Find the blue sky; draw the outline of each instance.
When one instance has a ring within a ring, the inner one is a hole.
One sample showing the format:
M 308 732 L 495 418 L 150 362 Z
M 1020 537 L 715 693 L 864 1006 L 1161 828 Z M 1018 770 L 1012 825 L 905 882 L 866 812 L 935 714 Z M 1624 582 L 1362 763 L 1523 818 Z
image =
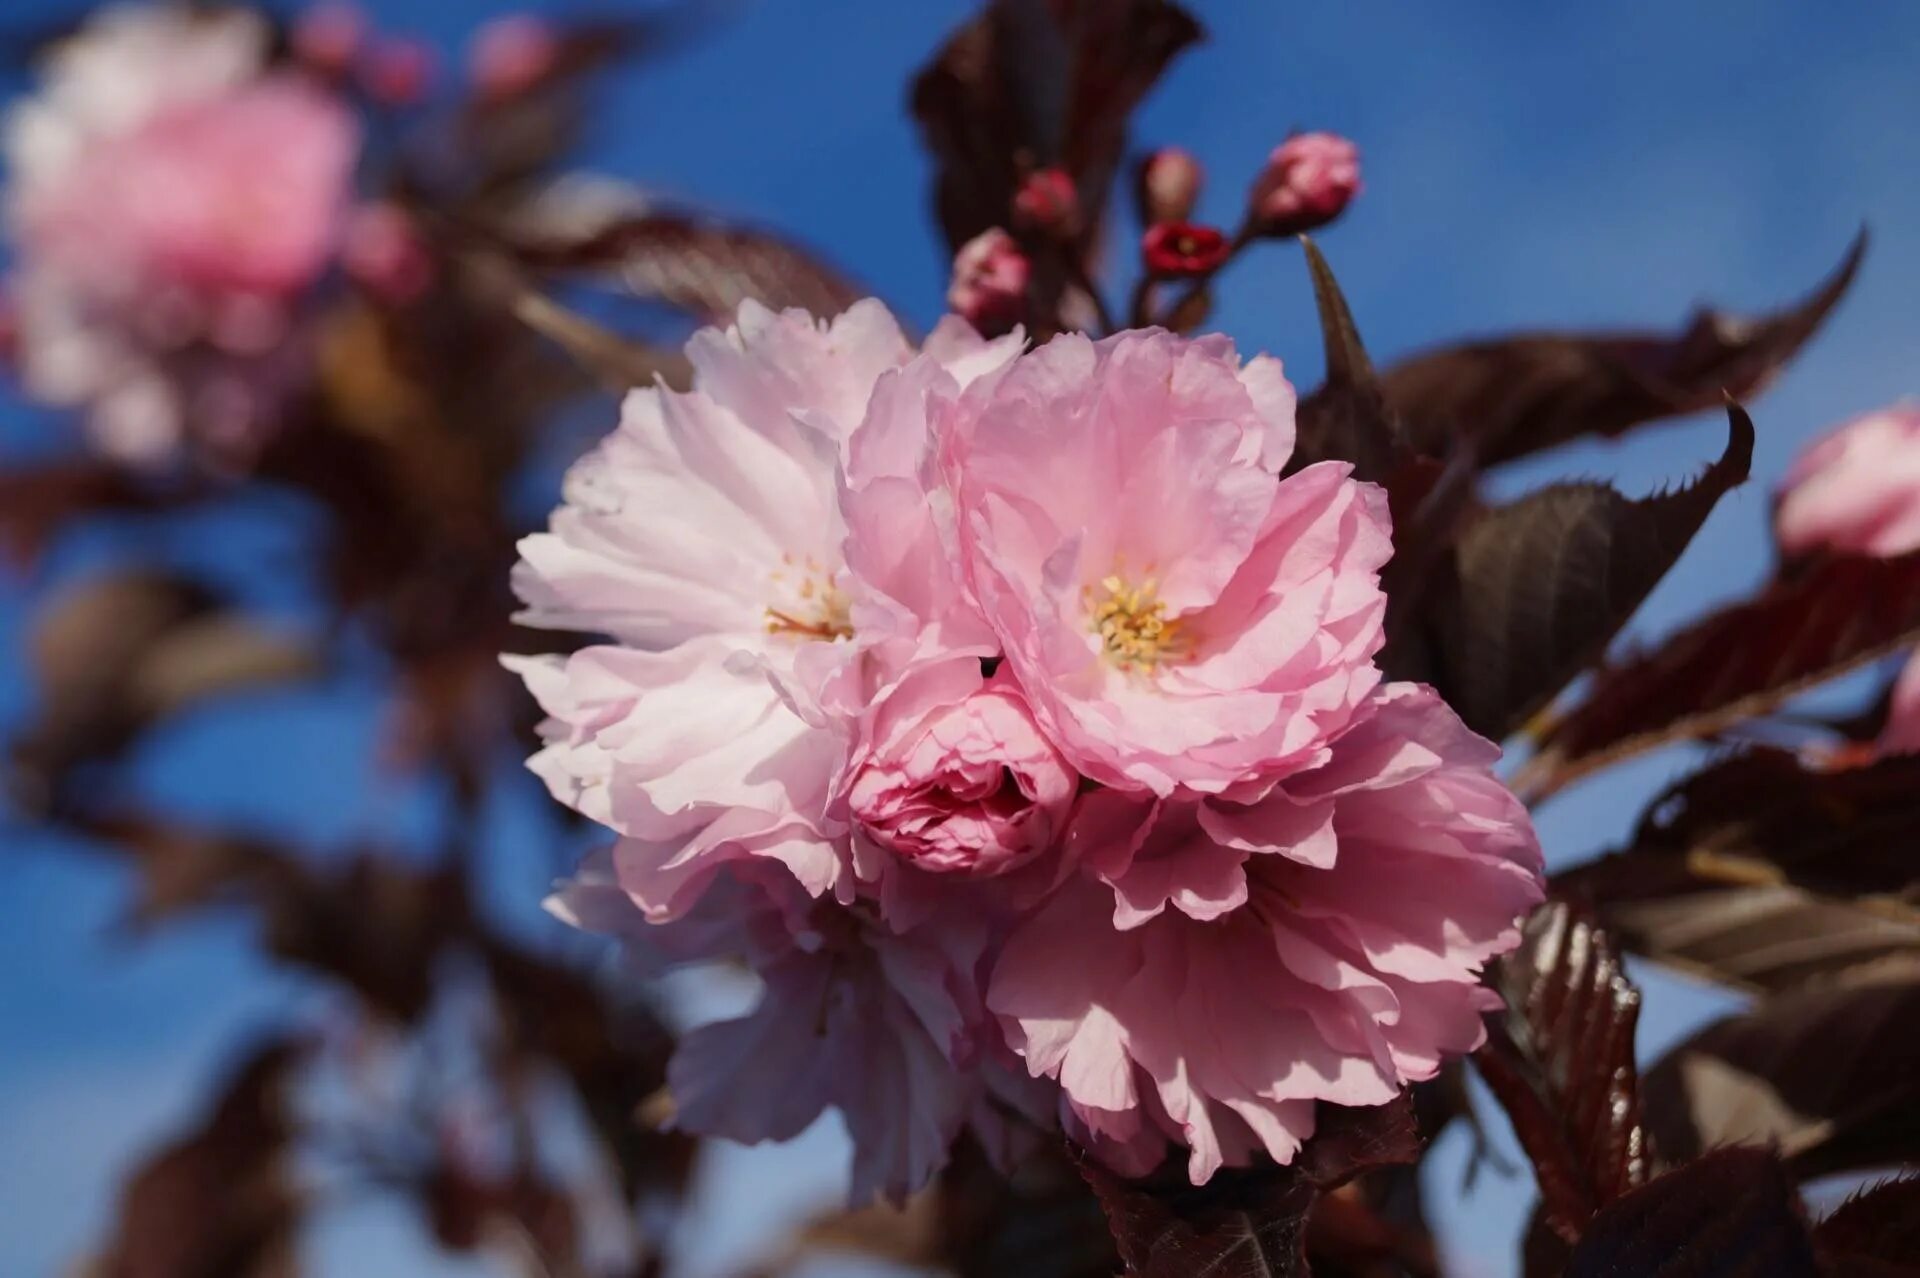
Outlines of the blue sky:
M 1826 334 L 1758 405 L 1757 482 L 1728 499 L 1634 626 L 1646 635 L 1750 586 L 1764 570 L 1767 490 L 1797 446 L 1822 425 L 1920 390 L 1920 322 L 1911 287 L 1920 276 L 1920 9 L 1902 0 L 1857 0 L 1843 8 L 1773 0 L 1634 1 L 1556 6 L 1194 0 L 1213 37 L 1181 61 L 1138 120 L 1137 141 L 1188 145 L 1215 175 L 1202 212 L 1227 222 L 1266 150 L 1293 127 L 1334 128 L 1360 142 L 1368 191 L 1323 243 L 1378 359 L 1455 336 L 1529 326 L 1673 325 L 1700 299 L 1751 309 L 1802 292 L 1831 266 L 1862 219 L 1877 235 L 1864 276 Z M 0 1136 L 0 1273 L 55 1273 L 105 1216 L 116 1166 L 171 1130 L 237 1031 L 298 1013 L 314 996 L 253 962 L 243 920 L 213 916 L 137 945 L 109 934 L 129 885 L 110 865 L 13 833 L 0 860 Z M 924 213 L 926 171 L 901 104 L 907 74 L 973 6 L 959 0 L 739 0 L 732 19 L 680 57 L 611 82 L 586 165 L 671 197 L 775 225 L 823 249 L 923 327 L 937 315 L 946 269 Z M 378 703 L 352 673 L 322 691 L 202 715 L 172 728 L 138 761 L 138 792 L 200 813 L 272 823 L 329 850 L 365 833 L 427 829 L 433 806 L 380 777 L 368 757 Z M 1248 349 L 1271 349 L 1308 386 L 1317 379 L 1317 337 L 1297 252 L 1263 247 L 1220 288 L 1215 322 Z M 728 1155 L 710 1173 L 751 1178 L 754 1205 L 698 1224 L 695 1251 L 709 1265 L 833 1181 L 837 1137 L 823 1128 L 792 1151 Z M 1509 488 L 1565 472 L 1614 477 L 1631 492 L 1690 474 L 1721 446 L 1723 425 L 1708 417 L 1616 445 L 1579 446 L 1508 477 Z M 476 1273 L 432 1256 L 402 1215 L 374 1205 L 333 1211 L 310 1245 L 315 1273 L 381 1276 Z M 1547 808 L 1541 826 L 1556 864 L 1579 858 L 1620 835 L 1646 793 L 1686 761 L 1675 753 L 1638 763 Z M 280 606 L 268 560 L 301 539 L 262 528 L 236 542 L 226 526 L 193 528 L 151 549 Z M 1449 1238 L 1462 1273 L 1505 1274 L 1525 1189 L 1487 1176 Z M 503 801 L 495 896 L 528 917 L 554 859 L 539 811 Z M 477 0 L 389 0 L 371 5 L 385 26 L 453 44 L 481 15 L 528 7 Z M 15 723 L 25 704 L 18 636 L 28 585 L 0 583 L 0 714 Z M 1661 1047 L 1720 1002 L 1653 976 L 1642 1044 Z M 1456 1132 L 1436 1162 L 1436 1182 L 1453 1183 L 1462 1144 Z M 76 5 L 15 2 L 6 20 L 72 12 Z

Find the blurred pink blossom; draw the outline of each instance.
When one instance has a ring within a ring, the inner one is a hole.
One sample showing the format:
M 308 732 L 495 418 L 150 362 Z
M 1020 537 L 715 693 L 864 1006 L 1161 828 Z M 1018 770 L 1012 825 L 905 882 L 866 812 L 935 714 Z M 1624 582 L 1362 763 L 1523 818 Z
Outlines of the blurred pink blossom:
M 213 16 L 156 8 L 106 11 L 49 57 L 42 90 L 9 114 L 7 219 L 15 250 L 23 377 L 29 393 L 50 403 L 85 407 L 97 443 L 112 455 L 146 464 L 167 460 L 189 429 L 212 456 L 240 462 L 262 442 L 303 359 L 292 337 L 304 299 L 329 266 L 357 154 L 358 126 L 340 101 L 301 79 L 264 73 L 267 35 L 255 19 L 235 11 Z
M 1794 463 L 1783 484 L 1776 510 L 1776 529 L 1782 549 L 1793 556 L 1819 551 L 1889 557 L 1920 550 L 1920 406 L 1903 404 L 1875 411 L 1841 425 L 1806 449 Z
M 323 76 L 334 78 L 346 75 L 359 56 L 369 31 L 365 16 L 356 5 L 339 0 L 320 0 L 299 14 L 292 27 L 290 41 L 294 54 L 304 66 Z
M 434 261 L 411 216 L 404 209 L 386 202 L 372 202 L 356 208 L 347 220 L 341 252 L 342 265 L 348 276 L 382 301 L 401 306 L 418 299 L 431 285 L 435 272 Z
M 499 101 L 525 93 L 545 80 L 557 65 L 561 49 L 558 33 L 549 22 L 535 14 L 510 14 L 487 22 L 474 35 L 468 53 L 468 76 L 481 96 Z

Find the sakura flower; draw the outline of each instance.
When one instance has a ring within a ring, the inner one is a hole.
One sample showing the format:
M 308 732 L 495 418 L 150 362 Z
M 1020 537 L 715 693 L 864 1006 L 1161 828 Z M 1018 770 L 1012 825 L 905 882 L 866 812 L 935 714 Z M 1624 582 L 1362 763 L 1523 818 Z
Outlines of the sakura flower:
M 846 800 L 860 835 L 909 864 L 935 873 L 1000 874 L 1052 849 L 1062 831 L 1076 791 L 1077 778 L 1038 729 L 1019 689 L 1006 679 L 984 680 L 977 661 L 963 659 L 926 666 L 910 675 L 872 712 L 873 724 L 846 767 Z
M 7 223 L 16 251 L 22 370 L 28 393 L 49 403 L 86 407 L 93 436 L 107 452 L 135 462 L 165 461 L 188 428 L 219 457 L 243 460 L 273 423 L 303 359 L 291 336 L 303 298 L 329 266 L 357 147 L 357 127 L 340 102 L 302 80 L 265 73 L 266 30 L 238 11 L 208 16 L 159 7 L 106 11 L 50 57 L 42 92 L 14 109 L 7 120 Z
M 1490 773 L 1499 749 L 1471 734 L 1429 690 L 1399 683 L 1378 690 L 1318 768 L 1296 774 L 1246 806 L 1116 794 L 1082 812 L 1090 827 L 1073 833 L 1102 861 L 1057 893 L 1011 936 L 994 967 L 988 1001 L 1033 1074 L 1060 1080 L 1069 1124 L 1121 1170 L 1143 1171 L 1170 1139 L 1186 1147 L 1194 1183 L 1263 1152 L 1286 1163 L 1312 1131 L 1315 1102 L 1379 1105 L 1481 1041 L 1481 1013 L 1496 1000 L 1476 983 L 1483 963 L 1518 944 L 1517 919 L 1542 897 L 1540 849 L 1524 809 Z
M 1380 646 L 1383 602 L 1377 574 L 1391 551 L 1383 493 L 1352 479 L 1344 463 L 1319 463 L 1283 480 L 1275 475 L 1292 450 L 1294 394 L 1277 361 L 1264 356 L 1243 364 L 1225 339 L 1190 341 L 1153 329 L 1094 342 L 1064 335 L 969 390 L 949 434 L 961 546 L 974 593 L 1043 729 L 1077 769 L 1101 784 L 1162 794 L 1243 792 L 1292 771 L 1325 763 L 1329 740 L 1347 725 L 1380 678 L 1370 659 Z
M 1776 532 L 1782 551 L 1797 556 L 1821 552 L 1884 558 L 1902 556 L 1920 550 L 1920 406 L 1902 403 L 1864 415 L 1835 428 L 1801 454 L 1785 479 L 1775 510 Z M 1920 751 L 1920 658 L 1916 658 L 1899 678 L 1892 694 L 1879 748 L 1897 752 Z
M 1890 558 L 1920 549 L 1920 405 L 1898 404 L 1849 421 L 1817 441 L 1796 460 L 1784 483 L 1775 512 L 1777 532 L 1782 549 L 1795 556 L 1818 550 Z
M 808 899 L 777 878 L 730 873 L 685 919 L 664 926 L 647 924 L 628 896 L 616 861 L 604 856 L 593 859 L 549 901 L 550 910 L 573 925 L 625 938 L 631 956 L 649 970 L 731 958 L 743 959 L 762 982 L 762 996 L 747 1015 L 698 1027 L 683 1037 L 667 1071 L 676 1127 L 749 1143 L 793 1138 L 828 1108 L 841 1112 L 855 1149 L 850 1199 L 858 1204 L 879 1195 L 899 1203 L 944 1165 L 956 1135 L 970 1125 L 988 1150 L 1011 1158 L 1022 1145 L 1008 1111 L 1043 1112 L 1044 1097 L 979 1037 L 986 1025 L 973 973 L 983 935 L 966 925 L 898 934 L 856 911 Z
M 1215 227 L 1176 221 L 1156 223 L 1148 228 L 1142 238 L 1142 258 L 1147 275 L 1159 279 L 1199 278 L 1210 275 L 1221 267 L 1232 254 L 1233 247 L 1225 234 Z
M 524 539 L 514 578 L 527 624 L 600 633 L 617 642 L 562 657 L 511 661 L 551 717 L 534 768 L 557 797 L 626 836 L 619 852 L 629 889 L 655 919 L 681 914 L 721 867 L 743 858 L 780 861 L 810 893 L 850 899 L 855 889 L 840 816 L 828 813 L 829 784 L 850 743 L 844 723 L 894 676 L 862 660 L 869 647 L 908 656 L 921 647 L 923 630 L 950 648 L 969 638 L 953 613 L 966 610 L 926 493 L 934 452 L 926 415 L 959 396 L 962 383 L 1012 356 L 1013 342 L 990 344 L 952 327 L 936 332 L 918 357 L 882 306 L 864 302 L 829 324 L 748 304 L 732 329 L 699 332 L 687 345 L 695 373 L 693 390 L 639 389 L 627 398 L 619 430 L 572 470 L 549 532 Z
M 1361 189 L 1358 148 L 1349 140 L 1333 133 L 1317 132 L 1294 135 L 1273 151 L 1266 167 L 1254 184 L 1248 223 L 1265 236 L 1287 236 L 1314 230 L 1338 218 Z

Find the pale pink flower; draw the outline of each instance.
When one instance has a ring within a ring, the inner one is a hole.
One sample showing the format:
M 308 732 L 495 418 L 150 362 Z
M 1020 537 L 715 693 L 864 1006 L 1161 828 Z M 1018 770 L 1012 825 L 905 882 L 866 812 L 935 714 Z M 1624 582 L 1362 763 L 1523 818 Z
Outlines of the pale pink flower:
M 1477 983 L 1483 963 L 1518 943 L 1517 920 L 1542 896 L 1540 850 L 1524 809 L 1490 772 L 1499 749 L 1469 733 L 1430 690 L 1400 683 L 1379 689 L 1318 768 L 1292 776 L 1249 805 L 1109 793 L 1083 813 L 1091 828 L 1074 832 L 1096 860 L 1017 929 L 996 961 L 988 1001 L 1031 1071 L 1061 1081 L 1069 1124 L 1121 1170 L 1143 1171 L 1169 1139 L 1187 1147 L 1194 1183 L 1263 1152 L 1286 1163 L 1312 1131 L 1314 1104 L 1379 1105 L 1481 1041 L 1481 1013 L 1498 1001 Z
M 1920 405 L 1898 404 L 1854 419 L 1833 430 L 1802 453 L 1788 473 L 1776 509 L 1776 527 L 1781 548 L 1794 556 L 1820 551 L 1890 558 L 1920 549 Z
M 1361 189 L 1358 149 L 1350 140 L 1335 134 L 1317 132 L 1294 135 L 1274 150 L 1253 188 L 1250 223 L 1266 235 L 1291 235 L 1311 231 L 1336 219 Z
M 329 266 L 357 151 L 357 126 L 340 101 L 298 79 L 265 74 L 266 30 L 237 11 L 210 17 L 158 7 L 106 11 L 50 56 L 41 91 L 9 112 L 7 221 L 15 249 L 23 376 L 28 393 L 48 403 L 85 407 L 96 443 L 119 458 L 140 462 L 165 462 L 188 431 L 218 460 L 244 461 L 275 423 L 285 396 L 302 376 L 306 356 L 296 340 L 303 300 Z
M 683 1036 L 667 1071 L 676 1127 L 750 1144 L 796 1137 L 828 1108 L 840 1111 L 855 1148 L 850 1199 L 859 1204 L 879 1195 L 896 1202 L 928 1183 L 963 1128 L 971 1127 L 989 1154 L 1011 1164 L 1052 1100 L 1005 1056 L 980 1003 L 976 975 L 985 932 L 962 919 L 904 933 L 880 926 L 867 914 L 806 898 L 787 882 L 746 872 L 724 876 L 689 915 L 666 925 L 644 923 L 614 858 L 594 857 L 548 903 L 553 913 L 576 926 L 619 937 L 644 971 L 728 959 L 743 960 L 760 979 L 764 992 L 746 1015 L 698 1027 Z
M 1082 773 L 1109 786 L 1168 794 L 1244 791 L 1287 772 L 1316 765 L 1380 678 L 1370 659 L 1380 646 L 1384 601 L 1377 574 L 1391 551 L 1384 493 L 1350 478 L 1346 464 L 1322 462 L 1283 480 L 1276 475 L 1293 447 L 1295 395 L 1276 360 L 1262 356 L 1244 365 L 1224 338 L 1189 341 L 1156 329 L 1095 342 L 1065 335 L 970 389 L 952 426 L 949 450 L 968 580 L 1043 728 Z
M 686 348 L 696 374 L 691 392 L 649 388 L 628 395 L 619 429 L 571 471 L 549 532 L 524 539 L 514 577 L 526 624 L 597 633 L 624 645 L 587 648 L 571 657 L 512 661 L 551 717 L 534 767 L 560 799 L 627 836 L 620 853 L 630 887 L 656 918 L 680 913 L 721 866 L 745 858 L 780 860 L 809 892 L 849 899 L 855 890 L 843 822 L 828 812 L 829 782 L 851 745 L 853 717 L 931 641 L 959 643 L 965 606 L 925 484 L 936 468 L 926 415 L 959 396 L 961 384 L 1012 355 L 1017 340 L 993 345 L 950 326 L 936 332 L 918 358 L 884 307 L 864 302 L 828 325 L 795 311 L 777 315 L 749 302 L 731 329 L 698 332 Z
M 870 713 L 866 732 L 845 770 L 845 798 L 857 836 L 920 870 L 988 876 L 1011 870 L 1052 849 L 1063 830 L 1079 779 L 1041 734 L 1018 688 L 1007 678 L 983 679 L 977 659 L 926 664 L 902 680 Z

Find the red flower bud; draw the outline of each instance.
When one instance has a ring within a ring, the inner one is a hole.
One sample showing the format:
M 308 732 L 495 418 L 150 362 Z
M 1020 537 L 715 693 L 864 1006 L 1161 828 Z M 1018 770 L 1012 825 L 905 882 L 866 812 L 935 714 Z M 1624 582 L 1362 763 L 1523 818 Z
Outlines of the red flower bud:
M 434 70 L 433 53 L 425 43 L 409 39 L 394 39 L 380 42 L 369 52 L 362 71 L 362 80 L 367 93 L 376 101 L 392 106 L 406 106 L 416 104 L 425 97 L 431 86 Z
M 1141 162 L 1136 175 L 1138 203 L 1142 220 L 1146 225 L 1185 221 L 1192 215 L 1204 180 L 1204 169 L 1192 154 L 1179 147 L 1164 147 L 1152 153 Z
M 1209 275 L 1225 263 L 1233 249 L 1226 236 L 1217 228 L 1178 221 L 1158 223 L 1147 230 L 1142 241 L 1143 260 L 1148 274 L 1156 278 L 1189 278 Z
M 1009 330 L 1024 317 L 1031 264 L 1012 237 L 1002 228 L 992 228 L 967 242 L 956 255 L 947 299 L 950 308 L 988 336 Z
M 302 12 L 295 20 L 290 37 L 291 48 L 298 61 L 310 70 L 329 78 L 337 78 L 345 75 L 358 55 L 367 33 L 365 17 L 356 6 L 343 0 L 321 0 Z
M 1250 216 L 1253 225 L 1264 235 L 1277 236 L 1299 234 L 1327 224 L 1339 216 L 1361 188 L 1358 149 L 1346 138 L 1327 133 L 1307 133 L 1292 137 L 1272 152 L 1267 166 L 1253 187 Z
M 1071 177 L 1064 169 L 1052 167 L 1030 173 L 1014 197 L 1012 210 L 1016 226 L 1066 239 L 1078 232 L 1080 224 L 1080 213 L 1077 192 Z

